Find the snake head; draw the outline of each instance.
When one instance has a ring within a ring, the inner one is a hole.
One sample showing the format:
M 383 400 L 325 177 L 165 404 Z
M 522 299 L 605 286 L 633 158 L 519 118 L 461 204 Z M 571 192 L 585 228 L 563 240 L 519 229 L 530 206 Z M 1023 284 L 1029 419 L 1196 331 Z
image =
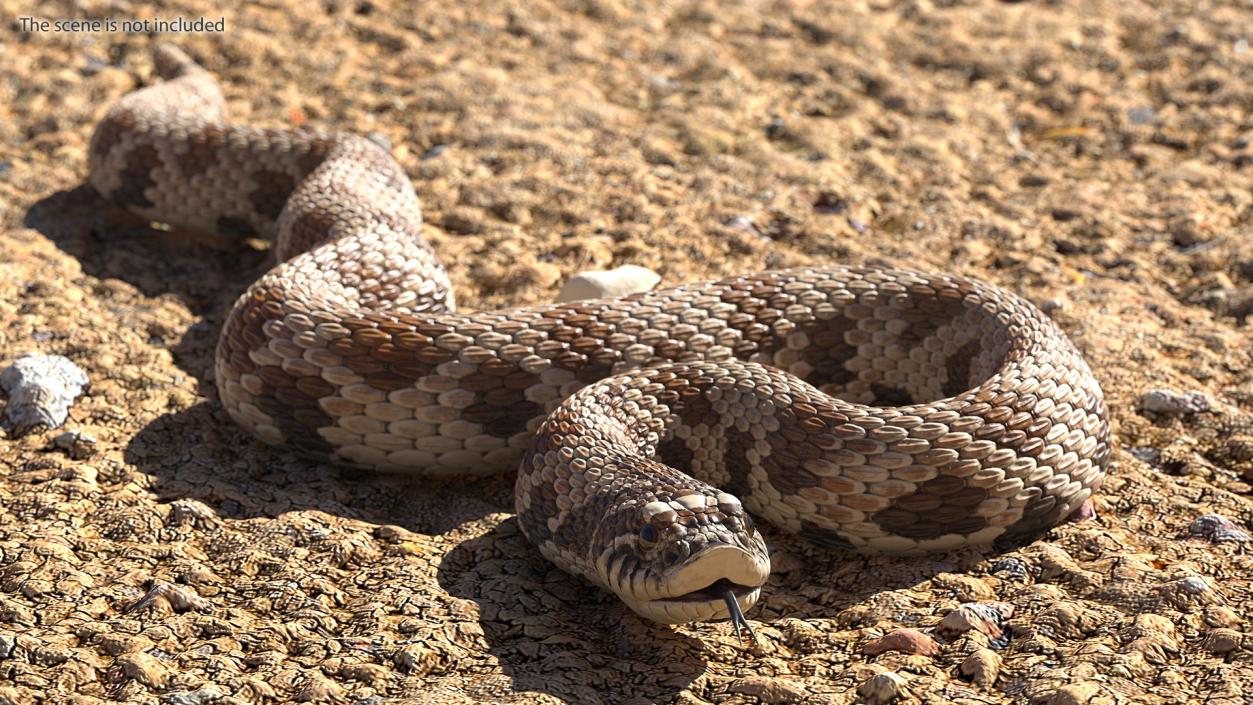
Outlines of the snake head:
M 742 611 L 754 606 L 771 569 L 765 544 L 737 497 L 710 487 L 649 496 L 634 502 L 630 511 L 616 515 L 616 520 L 602 523 L 592 544 L 600 550 L 595 566 L 602 582 L 640 616 L 662 623 L 679 623 L 730 618 L 743 624 Z

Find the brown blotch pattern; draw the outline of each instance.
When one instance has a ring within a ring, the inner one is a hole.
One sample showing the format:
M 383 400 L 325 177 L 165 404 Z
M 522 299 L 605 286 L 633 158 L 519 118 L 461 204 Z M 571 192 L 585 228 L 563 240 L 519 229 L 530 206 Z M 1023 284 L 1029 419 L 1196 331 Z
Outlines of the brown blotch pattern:
M 122 172 L 121 186 L 114 190 L 111 196 L 114 203 L 123 209 L 140 208 L 152 208 L 154 203 L 147 194 L 147 190 L 156 184 L 151 173 L 161 165 L 161 159 L 156 149 L 148 144 L 135 147 L 126 156 L 125 166 Z
M 797 533 L 802 539 L 819 546 L 836 549 L 850 549 L 854 548 L 853 544 L 837 532 L 819 526 L 807 520 L 802 520 L 800 529 Z
M 256 189 L 249 195 L 249 201 L 257 213 L 271 220 L 277 219 L 287 202 L 295 186 L 295 180 L 287 173 L 271 170 L 260 170 L 253 172 L 252 177 L 257 184 Z
M 117 146 L 122 143 L 123 138 L 135 125 L 135 116 L 133 111 L 123 109 L 110 111 L 97 127 L 93 134 L 90 145 L 90 151 L 93 155 L 102 157 L 108 154 Z
M 302 177 L 307 175 L 323 163 L 336 144 L 333 138 L 326 137 L 312 138 L 303 145 L 304 149 L 296 160 L 296 164 Z
M 265 323 L 282 318 L 282 307 L 276 299 L 278 292 L 258 288 L 251 292 L 246 306 L 237 309 L 237 314 L 230 317 L 224 327 L 218 346 L 219 376 L 225 374 L 236 380 L 243 375 L 254 375 L 262 380 L 262 387 L 251 401 L 262 411 L 269 415 L 284 437 L 284 443 L 292 451 L 315 460 L 326 461 L 334 449 L 316 430 L 333 424 L 333 419 L 318 407 L 318 399 L 327 395 L 330 385 L 320 378 L 292 375 L 275 365 L 257 365 L 248 353 L 265 345 L 268 338 L 264 331 Z
M 948 357 L 945 363 L 946 377 L 942 389 L 945 396 L 955 396 L 970 388 L 970 377 L 975 358 L 982 350 L 981 342 L 973 339 L 960 347 Z
M 226 141 L 225 133 L 220 125 L 206 125 L 198 129 L 190 131 L 185 151 L 174 157 L 174 164 L 187 179 L 206 172 L 210 169 L 219 164 Z

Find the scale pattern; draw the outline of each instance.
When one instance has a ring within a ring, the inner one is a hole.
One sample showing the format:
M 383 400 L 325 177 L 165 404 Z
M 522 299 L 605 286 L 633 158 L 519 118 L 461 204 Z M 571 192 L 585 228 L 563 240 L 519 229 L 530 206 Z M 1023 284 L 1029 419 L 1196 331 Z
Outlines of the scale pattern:
M 747 512 L 818 542 L 861 550 L 900 552 L 943 549 L 1038 531 L 1062 520 L 1099 487 L 1110 455 L 1110 428 L 1100 388 L 1084 361 L 1062 332 L 1032 305 L 1012 293 L 959 276 L 873 267 L 822 267 L 757 273 L 612 299 L 464 314 L 455 312 L 448 276 L 421 234 L 420 208 L 411 183 L 387 151 L 365 138 L 327 132 L 261 129 L 227 122 L 215 80 L 179 51 L 165 45 L 155 58 L 164 82 L 127 95 L 104 116 L 90 143 L 90 181 L 111 202 L 153 220 L 229 235 L 272 238 L 279 263 L 239 298 L 223 330 L 217 352 L 216 379 L 222 403 L 234 420 L 264 441 L 332 462 L 392 472 L 450 475 L 497 473 L 518 467 L 518 510 L 524 533 L 561 567 L 617 589 L 606 568 L 616 552 L 648 553 L 632 535 L 644 518 L 687 527 L 688 539 L 666 550 L 690 553 L 705 529 L 751 549 L 755 538 Z

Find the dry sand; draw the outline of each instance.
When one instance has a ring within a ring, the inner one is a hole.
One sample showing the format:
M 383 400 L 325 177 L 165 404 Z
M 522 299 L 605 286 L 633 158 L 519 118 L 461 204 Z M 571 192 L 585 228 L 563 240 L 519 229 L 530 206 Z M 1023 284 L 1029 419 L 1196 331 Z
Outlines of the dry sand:
M 194 0 L 159 6 L 124 1 L 40 2 L 40 17 L 225 18 L 226 32 L 170 35 L 222 79 L 235 118 L 260 124 L 330 127 L 386 136 L 424 201 L 430 238 L 448 262 L 461 304 L 470 309 L 548 301 L 574 272 L 631 263 L 654 268 L 668 284 L 771 267 L 832 262 L 883 262 L 970 274 L 1018 291 L 1050 312 L 1086 354 L 1107 392 L 1119 451 L 1091 521 L 1064 525 L 1033 544 L 1003 554 L 965 552 L 914 559 L 867 558 L 821 549 L 767 529 L 777 568 L 752 618 L 762 642 L 743 650 L 724 623 L 666 627 L 640 621 L 608 595 L 550 567 L 517 532 L 509 478 L 472 482 L 403 482 L 311 464 L 262 446 L 230 423 L 216 402 L 211 369 L 216 334 L 234 298 L 269 264 L 266 251 L 164 232 L 117 217 L 83 182 L 91 128 L 114 99 L 150 81 L 152 35 L 21 31 L 11 19 L 35 11 L 29 2 L 0 0 L 0 363 L 32 350 L 69 356 L 90 374 L 92 390 L 75 405 L 69 425 L 99 439 L 83 458 L 52 448 L 53 432 L 0 440 L 0 703 L 509 702 L 846 703 L 898 694 L 900 703 L 1248 703 L 1253 687 L 1250 544 L 1237 531 L 1218 543 L 1188 532 L 1196 518 L 1217 512 L 1247 531 L 1253 520 L 1253 194 L 1251 9 L 1209 2 L 915 0 L 637 3 L 603 0 L 516 3 L 275 0 L 235 7 Z M 936 625 L 962 602 L 997 600 L 1014 606 L 1006 647 L 977 632 L 943 639 Z M 863 654 L 874 638 L 907 626 L 936 639 L 933 655 Z M 1175 415 L 1144 411 L 1140 397 L 1153 388 L 1204 394 L 1210 410 Z

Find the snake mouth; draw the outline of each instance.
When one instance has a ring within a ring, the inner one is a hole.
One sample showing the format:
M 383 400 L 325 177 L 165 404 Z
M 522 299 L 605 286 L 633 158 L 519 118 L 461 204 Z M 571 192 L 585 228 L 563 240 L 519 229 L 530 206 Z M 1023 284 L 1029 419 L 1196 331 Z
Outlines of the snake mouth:
M 737 602 L 753 596 L 760 590 L 760 586 L 750 586 L 738 584 L 723 577 L 705 587 L 674 597 L 657 599 L 656 602 L 676 603 L 708 603 L 724 601 L 727 590 L 733 594 Z
M 760 596 L 761 588 L 743 585 L 721 579 L 703 588 L 674 597 L 643 600 L 624 599 L 625 604 L 642 617 L 664 624 L 675 624 L 730 619 L 738 635 L 741 625 L 752 633 L 743 614 L 754 606 Z
M 722 545 L 707 549 L 671 571 L 661 580 L 657 591 L 647 594 L 617 591 L 622 600 L 639 615 L 658 622 L 670 624 L 731 619 L 737 628 L 741 625 L 747 626 L 742 614 L 756 603 L 770 570 L 769 560 L 763 550 L 759 556 L 734 546 Z
M 744 616 L 744 611 L 755 603 L 760 594 L 760 587 L 741 585 L 724 578 L 716 581 L 707 587 L 678 597 L 662 600 L 663 602 L 678 603 L 681 612 L 682 606 L 696 604 L 706 609 L 720 601 L 725 606 L 726 616 L 731 622 L 737 638 L 743 641 L 742 628 L 751 641 L 755 642 L 756 636 L 751 626 Z M 715 614 L 714 619 L 722 615 Z

